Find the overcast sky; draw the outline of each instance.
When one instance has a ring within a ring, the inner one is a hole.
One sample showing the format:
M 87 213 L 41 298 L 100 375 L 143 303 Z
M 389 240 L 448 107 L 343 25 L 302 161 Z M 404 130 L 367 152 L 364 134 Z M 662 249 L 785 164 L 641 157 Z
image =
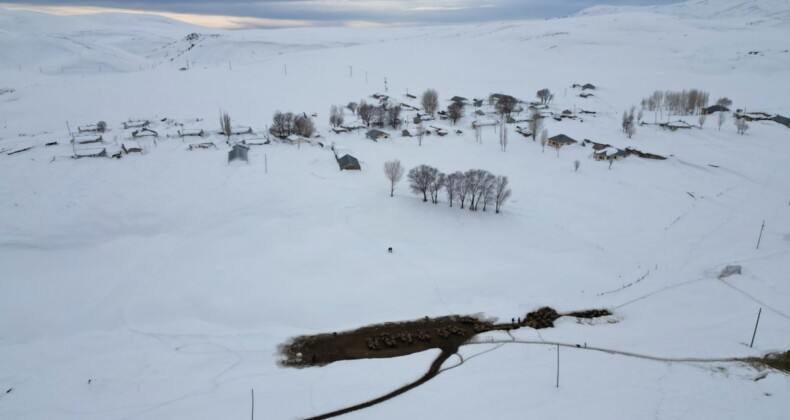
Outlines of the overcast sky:
M 193 16 L 198 15 L 244 17 L 245 26 L 359 25 L 374 24 L 436 24 L 558 17 L 568 15 L 597 4 L 627 5 L 647 5 L 676 3 L 683 0 L 230 0 L 226 1 L 216 0 L 133 0 L 129 1 L 115 0 L 25 0 L 14 3 L 16 7 L 60 13 L 74 13 L 82 11 L 102 11 L 94 8 L 174 13 Z M 0 6 L 8 4 L 0 2 Z

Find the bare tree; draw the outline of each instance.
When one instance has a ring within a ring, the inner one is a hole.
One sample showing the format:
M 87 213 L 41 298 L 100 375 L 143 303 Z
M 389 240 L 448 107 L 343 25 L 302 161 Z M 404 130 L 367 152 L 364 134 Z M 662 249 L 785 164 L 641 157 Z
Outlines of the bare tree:
M 432 180 L 429 186 L 429 191 L 431 196 L 431 200 L 433 204 L 438 204 L 438 199 L 439 193 L 444 186 L 446 178 L 445 174 L 439 172 Z
M 503 95 L 499 97 L 496 103 L 496 110 L 504 117 L 509 117 L 514 110 L 518 102 L 516 98 L 508 95 Z
M 632 137 L 636 130 L 634 122 L 635 116 L 634 118 L 635 107 L 631 107 L 630 111 L 624 111 L 622 119 L 622 127 L 623 131 L 629 139 Z
M 371 117 L 373 112 L 374 106 L 367 103 L 364 99 L 361 100 L 357 109 L 357 114 L 366 126 L 370 127 Z
M 343 110 L 341 106 L 332 105 L 330 112 L 330 123 L 334 127 L 340 126 L 344 123 L 344 119 Z
M 461 102 L 453 102 L 448 106 L 447 113 L 448 118 L 455 124 L 464 114 L 464 104 Z
M 384 171 L 386 176 L 390 182 L 391 188 L 391 198 L 394 194 L 394 188 L 397 183 L 402 179 L 404 173 L 404 169 L 401 164 L 400 160 L 394 160 L 385 162 L 384 167 Z
M 736 118 L 735 121 L 736 128 L 738 133 L 742 135 L 747 131 L 749 127 L 745 119 L 743 118 Z
M 371 125 L 376 126 L 382 127 L 386 124 L 387 120 L 387 110 L 386 103 L 383 103 L 379 106 L 374 106 L 371 111 L 370 118 L 369 120 Z
M 473 186 L 469 183 L 465 173 L 457 172 L 453 174 L 457 176 L 455 188 L 457 195 L 461 204 L 461 209 L 463 209 L 468 196 L 469 196 Z
M 311 118 L 304 113 L 298 115 L 293 118 L 293 132 L 301 136 L 308 138 L 312 137 L 315 131 L 315 127 L 314 123 Z
M 401 122 L 400 116 L 402 109 L 400 105 L 396 105 L 391 107 L 387 109 L 386 114 L 387 123 L 393 128 L 397 128 L 400 126 Z
M 477 211 L 480 201 L 483 200 L 484 210 L 488 203 L 487 200 L 490 200 L 492 192 L 492 188 L 495 178 L 490 172 L 481 169 L 467 170 L 465 174 L 466 184 L 470 200 L 469 205 L 469 211 Z
M 220 125 L 222 134 L 226 135 L 228 142 L 232 133 L 231 126 L 231 119 L 228 113 L 220 110 Z
M 463 181 L 463 174 L 459 170 L 446 176 L 444 182 L 445 191 L 449 202 L 449 206 L 452 207 L 454 199 L 459 193 L 459 189 L 462 188 L 461 184 Z
M 284 138 L 288 136 L 292 133 L 294 117 L 292 113 L 283 113 L 279 111 L 276 111 L 273 117 L 272 124 L 271 128 L 269 129 L 271 134 L 275 136 L 280 138 Z
M 719 112 L 718 119 L 717 124 L 718 122 L 718 129 L 720 132 L 721 127 L 725 121 L 726 119 L 726 113 L 722 112 Z
M 530 119 L 528 123 L 531 134 L 532 132 L 533 141 L 536 141 L 538 131 L 542 128 L 543 123 L 542 118 L 538 109 L 533 107 L 531 111 Z
M 547 129 L 543 129 L 541 133 L 541 138 L 540 143 L 542 147 L 542 152 L 545 153 L 545 147 L 547 143 L 548 137 L 548 131 Z
M 511 195 L 511 190 L 508 186 L 509 182 L 507 176 L 497 176 L 495 181 L 495 185 L 494 189 L 495 193 L 494 197 L 495 205 L 495 211 L 497 214 L 500 212 L 501 208 L 504 203 Z
M 428 190 L 433 182 L 438 176 L 439 171 L 435 168 L 427 165 L 421 165 L 410 170 L 407 176 L 410 182 L 410 188 L 414 194 L 422 193 L 424 202 L 428 202 Z
M 425 133 L 425 129 L 422 121 L 420 121 L 417 127 L 417 131 L 418 145 L 421 146 L 422 144 Z
M 703 127 L 706 121 L 707 115 L 708 114 L 700 113 L 698 119 L 700 128 L 704 128 Z
M 358 107 L 358 104 L 355 102 L 350 102 L 347 104 L 347 108 L 353 113 L 351 114 L 356 114 L 356 111 Z
M 547 88 L 545 88 L 538 91 L 537 91 L 536 95 L 539 100 L 544 104 L 548 102 L 549 102 L 550 97 L 552 96 L 550 90 Z
M 496 177 L 486 170 L 481 180 L 480 191 L 478 202 L 482 200 L 483 204 L 483 211 L 486 211 L 488 204 L 494 202 Z M 475 210 L 477 210 L 477 202 L 475 205 Z
M 107 123 L 104 121 L 98 121 L 96 124 L 97 131 L 103 133 L 105 132 L 107 127 Z
M 716 101 L 716 105 L 719 105 L 728 108 L 732 106 L 732 100 L 726 97 L 721 97 Z
M 422 100 L 421 100 L 424 111 L 432 116 L 433 116 L 438 109 L 439 103 L 439 99 L 438 92 L 433 89 L 427 89 L 422 95 Z
M 575 160 L 574 163 L 574 171 L 577 172 L 580 166 L 580 162 L 579 160 Z
M 465 173 L 466 187 L 468 191 L 470 201 L 469 204 L 469 210 L 474 212 L 477 197 L 478 197 L 483 170 L 467 170 Z M 463 201 L 462 203 L 462 209 L 463 207 Z
M 508 130 L 507 125 L 505 120 L 503 119 L 501 123 L 500 130 L 500 143 L 501 149 L 504 153 L 505 152 L 507 147 L 508 141 Z
M 478 124 L 474 126 L 475 132 L 476 143 L 477 142 L 481 144 L 482 144 L 482 126 Z

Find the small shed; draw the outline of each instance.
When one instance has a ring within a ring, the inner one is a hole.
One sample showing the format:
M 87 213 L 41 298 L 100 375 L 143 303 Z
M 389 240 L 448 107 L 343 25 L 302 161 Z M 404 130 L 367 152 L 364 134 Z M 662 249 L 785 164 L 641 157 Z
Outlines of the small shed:
M 121 147 L 125 154 L 135 153 L 141 153 L 142 149 L 139 144 L 135 141 L 123 141 Z
M 459 103 L 466 104 L 468 101 L 468 99 L 463 97 L 457 96 L 453 96 L 450 101 L 455 103 Z
M 229 152 L 228 157 L 228 163 L 236 160 L 240 160 L 248 163 L 248 155 L 249 147 L 239 144 L 235 144 Z
M 671 131 L 675 131 L 679 129 L 691 129 L 693 126 L 689 124 L 684 121 L 678 120 L 679 121 L 675 121 L 664 123 L 660 123 L 659 126 L 663 127 L 661 128 L 667 129 Z
M 703 114 L 707 115 L 712 114 L 716 112 L 729 112 L 729 109 L 721 105 L 715 105 L 702 109 Z
M 343 170 L 362 170 L 359 161 L 354 157 L 347 154 L 337 159 L 341 172 Z
M 563 146 L 577 143 L 577 141 L 564 134 L 559 134 L 548 139 L 547 144 L 552 147 L 559 148 Z
M 621 160 L 630 155 L 630 153 L 624 150 L 611 147 L 601 150 L 595 151 L 593 154 L 593 158 L 598 161 L 613 160 Z
M 310 140 L 304 137 L 292 134 L 281 140 L 284 143 L 293 145 L 310 144 Z
M 146 120 L 130 120 L 128 121 L 123 123 L 124 129 L 135 128 L 142 128 L 147 127 L 150 123 L 150 121 Z
M 100 147 L 96 147 L 92 148 L 75 149 L 74 152 L 73 158 L 77 159 L 87 157 L 106 157 L 107 155 L 106 148 Z
M 371 129 L 366 133 L 366 137 L 374 141 L 378 141 L 380 139 L 389 139 L 390 135 L 387 133 L 380 130 L 375 129 Z
M 201 129 L 194 129 L 182 128 L 182 129 L 178 131 L 178 135 L 183 138 L 184 137 L 195 136 L 199 137 L 203 137 L 205 132 Z
M 486 120 L 476 120 L 472 122 L 472 127 L 474 128 L 488 126 L 496 126 L 500 124 L 501 123 L 497 120 L 490 119 Z
M 199 143 L 191 144 L 188 146 L 188 150 L 203 149 L 215 148 L 216 150 L 217 146 L 212 142 L 202 142 L 204 143 Z
M 595 90 L 596 88 L 597 87 L 590 83 L 585 83 L 587 84 L 582 85 L 582 90 Z
M 253 131 L 251 127 L 243 126 L 235 126 L 237 127 L 232 127 L 230 131 L 230 135 L 252 134 L 253 134 Z M 223 132 L 219 133 L 223 135 L 228 135 L 228 133 Z
M 79 144 L 83 144 L 102 143 L 103 139 L 101 135 L 79 135 L 72 138 L 72 143 Z
M 78 125 L 78 130 L 80 133 L 85 132 L 98 132 L 103 131 L 98 125 L 94 124 L 89 124 L 91 125 L 79 126 Z
M 269 139 L 264 138 L 260 137 L 255 137 L 257 138 L 250 138 L 244 139 L 240 142 L 247 146 L 257 146 L 270 144 L 270 143 Z
M 583 146 L 586 146 L 587 144 L 591 144 L 593 149 L 597 151 L 601 151 L 608 148 L 611 148 L 612 146 L 608 144 L 603 143 L 599 143 L 588 139 L 583 140 Z
M 132 137 L 158 137 L 158 133 L 155 131 L 146 127 L 143 127 L 143 128 L 136 130 L 132 132 Z

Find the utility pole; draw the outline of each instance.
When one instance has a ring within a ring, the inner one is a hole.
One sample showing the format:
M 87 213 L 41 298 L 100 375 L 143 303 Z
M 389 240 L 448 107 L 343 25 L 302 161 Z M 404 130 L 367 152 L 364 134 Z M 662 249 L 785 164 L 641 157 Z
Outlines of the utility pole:
M 750 344 L 750 348 L 752 348 L 756 334 L 757 328 L 758 327 L 761 313 L 761 307 L 758 312 L 758 315 L 754 330 L 752 339 Z
M 559 385 L 559 381 L 560 363 L 560 347 L 558 342 L 557 344 L 557 365 L 556 382 L 556 386 L 558 389 Z
M 756 248 L 757 249 L 759 250 L 759 248 L 765 224 L 765 221 L 763 221 L 758 239 L 758 242 Z

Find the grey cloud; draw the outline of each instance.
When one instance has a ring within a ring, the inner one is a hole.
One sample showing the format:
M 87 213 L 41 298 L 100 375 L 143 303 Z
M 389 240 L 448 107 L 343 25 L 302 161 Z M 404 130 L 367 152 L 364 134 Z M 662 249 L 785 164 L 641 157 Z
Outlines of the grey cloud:
M 107 0 L 22 0 L 25 4 L 43 6 L 91 6 L 193 14 L 223 15 L 275 19 L 309 20 L 324 25 L 341 24 L 346 21 L 366 21 L 384 24 L 402 23 L 425 24 L 436 24 L 481 22 L 503 20 L 545 18 L 565 16 L 599 3 L 593 0 L 479 0 L 473 1 L 463 0 L 447 1 L 383 0 L 379 4 L 392 3 L 392 8 L 380 10 L 357 6 L 366 4 L 364 0 L 341 3 L 331 2 L 324 4 L 319 0 L 238 0 L 232 1 L 158 0 L 137 0 L 129 1 Z M 616 5 L 626 4 L 641 5 L 674 3 L 678 0 L 609 0 L 601 3 Z M 471 8 L 445 9 L 440 7 L 459 4 L 471 6 Z M 430 6 L 421 10 L 414 10 L 414 6 Z M 353 5 L 358 7 L 342 7 L 337 4 Z M 481 5 L 490 5 L 493 7 L 475 7 Z M 431 6 L 441 6 L 434 10 Z

